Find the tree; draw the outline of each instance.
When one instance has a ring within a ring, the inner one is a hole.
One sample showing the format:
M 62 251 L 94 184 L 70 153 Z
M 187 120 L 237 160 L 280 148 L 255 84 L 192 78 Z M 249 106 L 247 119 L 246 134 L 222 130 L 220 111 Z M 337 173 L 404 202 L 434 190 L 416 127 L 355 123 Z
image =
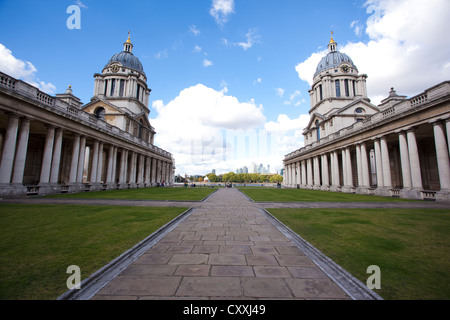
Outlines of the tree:
M 203 182 L 203 177 L 199 177 L 198 180 L 198 182 Z
M 218 178 L 216 174 L 212 173 L 206 175 L 208 178 L 210 182 L 218 182 Z
M 270 182 L 273 183 L 282 183 L 283 181 L 283 177 L 280 175 L 274 175 L 270 178 Z

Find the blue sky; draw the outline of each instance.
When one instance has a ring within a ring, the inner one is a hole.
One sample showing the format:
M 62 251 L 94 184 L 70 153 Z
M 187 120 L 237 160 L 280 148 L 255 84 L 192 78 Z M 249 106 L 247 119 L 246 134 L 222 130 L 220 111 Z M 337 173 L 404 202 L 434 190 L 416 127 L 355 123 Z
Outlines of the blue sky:
M 161 0 L 131 1 L 0 0 L 0 17 L 2 24 L 0 43 L 0 70 L 29 82 L 52 94 L 63 93 L 69 84 L 84 103 L 89 103 L 93 90 L 93 74 L 100 72 L 111 56 L 121 50 L 130 30 L 133 52 L 142 62 L 152 92 L 150 98 L 150 121 L 157 131 L 156 144 L 174 154 L 179 174 L 207 174 L 214 168 L 221 174 L 255 163 L 271 164 L 272 172 L 282 167 L 283 155 L 301 147 L 303 143 L 301 132 L 307 121 L 310 104 L 308 91 L 314 70 L 328 43 L 331 29 L 341 51 L 350 55 L 361 72 L 369 74 L 368 85 L 369 96 L 375 104 L 388 94 L 390 87 L 395 87 L 399 94 L 414 95 L 439 82 L 450 78 L 450 44 L 445 31 L 449 29 L 450 8 L 448 0 L 425 0 L 356 0 L 352 1 L 252 0 Z M 70 15 L 65 11 L 73 3 L 81 8 L 81 29 L 68 29 L 66 22 Z

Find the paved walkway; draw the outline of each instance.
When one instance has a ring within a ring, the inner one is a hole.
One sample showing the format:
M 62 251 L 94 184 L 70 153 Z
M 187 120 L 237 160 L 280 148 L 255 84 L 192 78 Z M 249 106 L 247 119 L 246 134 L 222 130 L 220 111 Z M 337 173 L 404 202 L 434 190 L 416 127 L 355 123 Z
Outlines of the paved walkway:
M 262 214 L 258 207 L 236 189 L 220 189 L 204 202 L 197 205 L 191 215 L 96 294 L 92 299 L 350 299 L 348 295 L 321 270 Z
M 356 295 L 365 298 L 375 298 L 365 293 L 359 282 L 303 240 L 296 235 L 289 234 L 270 217 L 264 214 L 262 208 L 449 208 L 447 203 L 413 202 L 370 203 L 339 203 L 319 202 L 261 203 L 253 202 L 236 189 L 227 189 L 221 188 L 204 202 L 183 202 L 132 200 L 62 199 L 38 198 L 1 200 L 6 203 L 72 204 L 188 207 L 193 208 L 192 212 L 180 223 L 155 244 L 151 243 L 141 256 L 122 271 L 118 270 L 118 275 L 99 290 L 92 299 L 286 299 L 350 299 Z

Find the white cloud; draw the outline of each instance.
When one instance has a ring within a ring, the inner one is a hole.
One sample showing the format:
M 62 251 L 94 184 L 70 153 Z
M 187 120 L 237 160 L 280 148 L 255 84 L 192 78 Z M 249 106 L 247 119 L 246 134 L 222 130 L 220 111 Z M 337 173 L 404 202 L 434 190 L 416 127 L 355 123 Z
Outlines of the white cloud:
M 249 29 L 249 30 L 245 36 L 246 37 L 246 41 L 236 42 L 230 42 L 230 41 L 226 39 L 222 39 L 222 42 L 225 46 L 230 47 L 236 46 L 240 47 L 245 51 L 246 51 L 251 48 L 254 44 L 261 43 L 261 36 L 257 33 L 257 29 L 253 28 L 255 29 Z
M 160 51 L 153 56 L 157 59 L 168 58 L 168 52 L 167 48 L 165 49 L 161 51 Z
M 87 9 L 88 7 L 85 5 L 79 0 L 78 0 L 74 3 L 80 7 Z
M 355 20 L 351 22 L 350 27 L 350 28 L 354 29 L 354 32 L 356 36 L 361 37 L 362 35 L 363 30 L 363 26 L 360 24 L 359 20 Z
M 281 97 L 283 97 L 285 92 L 285 89 L 281 88 L 275 88 L 276 91 L 278 96 Z
M 189 27 L 189 32 L 195 36 L 199 36 L 201 33 L 201 32 L 197 27 L 196 25 L 192 25 L 190 26 Z
M 21 60 L 16 58 L 9 49 L 0 43 L 0 71 L 1 71 L 11 76 L 22 80 L 32 85 L 49 94 L 53 94 L 56 93 L 56 87 L 51 83 L 46 83 L 38 78 L 36 74 L 37 70 L 34 65 L 30 62 Z
M 265 130 L 273 135 L 277 140 L 278 151 L 280 155 L 285 155 L 304 146 L 304 141 L 302 133 L 304 128 L 306 127 L 309 122 L 310 118 L 309 114 L 303 114 L 295 119 L 290 119 L 286 114 L 280 114 L 278 117 L 276 122 L 272 121 L 265 123 Z
M 235 97 L 227 95 L 226 86 L 220 91 L 199 84 L 182 90 L 176 98 L 166 104 L 160 100 L 154 101 L 152 105 L 157 112 L 156 118 L 150 120 L 158 133 L 155 138 L 155 143 L 174 154 L 179 173 L 185 169 L 188 173 L 196 171 L 187 171 L 189 166 L 199 168 L 212 169 L 214 164 L 234 157 L 232 144 L 235 138 L 226 139 L 226 135 L 233 135 L 240 136 L 240 132 L 245 132 L 255 130 L 259 127 L 263 127 L 266 119 L 263 113 L 263 107 L 252 100 L 248 102 L 241 102 Z
M 197 53 L 202 51 L 202 47 L 201 47 L 197 45 L 196 45 L 193 50 L 193 52 Z
M 284 102 L 285 105 L 289 105 L 294 104 L 296 106 L 300 105 L 301 102 L 297 100 L 296 102 L 296 98 L 301 97 L 302 95 L 300 90 L 296 90 L 291 94 L 289 96 L 289 100 L 288 100 Z
M 210 11 L 211 16 L 213 16 L 218 24 L 222 26 L 228 21 L 228 16 L 233 13 L 234 13 L 234 6 L 235 8 L 234 0 L 213 0 L 212 5 Z
M 211 60 L 205 59 L 203 61 L 203 66 L 205 67 L 209 67 L 213 65 L 213 62 Z
M 450 9 L 450 0 L 432 0 L 428 1 L 416 0 L 368 0 L 365 5 L 370 16 L 367 20 L 365 31 L 370 39 L 366 44 L 362 42 L 341 44 L 339 50 L 349 55 L 361 73 L 368 74 L 367 86 L 369 98 L 375 103 L 379 102 L 382 97 L 387 97 L 390 87 L 395 87 L 399 94 L 414 95 L 439 82 L 450 79 L 450 69 L 445 67 L 450 61 L 450 37 L 446 34 L 450 27 L 450 20 L 448 16 Z M 301 79 L 311 84 L 313 75 L 320 59 L 326 52 L 313 53 L 306 61 L 297 65 L 296 69 Z M 335 34 L 335 39 L 338 43 L 339 36 Z

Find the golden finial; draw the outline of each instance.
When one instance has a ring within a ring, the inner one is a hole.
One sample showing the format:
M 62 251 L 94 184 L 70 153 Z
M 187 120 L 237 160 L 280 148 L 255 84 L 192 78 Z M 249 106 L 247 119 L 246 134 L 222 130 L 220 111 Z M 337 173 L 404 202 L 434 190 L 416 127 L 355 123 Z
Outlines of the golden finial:
M 333 40 L 333 36 L 334 32 L 332 30 L 331 32 L 331 36 L 330 45 L 332 43 L 336 43 L 334 39 Z
M 126 42 L 127 43 L 131 43 L 130 36 L 130 31 L 128 31 L 128 38 Z

